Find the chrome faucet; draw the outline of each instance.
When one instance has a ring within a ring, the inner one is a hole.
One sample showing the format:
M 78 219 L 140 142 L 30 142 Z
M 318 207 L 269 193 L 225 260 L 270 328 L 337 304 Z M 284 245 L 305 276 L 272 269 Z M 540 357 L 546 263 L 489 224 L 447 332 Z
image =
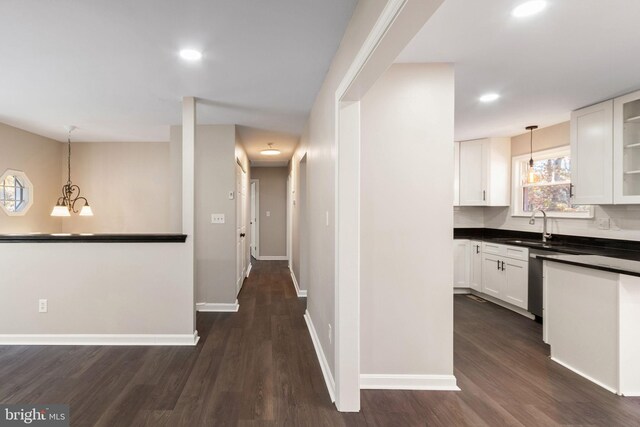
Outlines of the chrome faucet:
M 545 211 L 541 209 L 538 209 L 533 211 L 529 221 L 530 226 L 531 225 L 535 225 L 535 215 L 538 211 L 542 213 L 543 215 L 543 226 L 542 241 L 545 242 L 552 237 L 551 233 L 547 233 L 547 216 Z

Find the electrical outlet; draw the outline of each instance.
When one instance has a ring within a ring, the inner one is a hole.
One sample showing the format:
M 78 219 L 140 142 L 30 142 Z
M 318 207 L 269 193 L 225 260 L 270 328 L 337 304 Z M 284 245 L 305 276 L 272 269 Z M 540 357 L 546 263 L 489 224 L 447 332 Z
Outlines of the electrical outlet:
M 225 214 L 211 214 L 211 223 L 214 224 L 224 224 L 225 222 Z
M 610 218 L 601 218 L 597 220 L 597 225 L 598 229 L 603 230 L 609 230 L 611 227 L 611 222 Z
M 234 191 L 230 191 L 228 195 L 228 198 L 231 200 L 235 199 L 234 198 Z
M 328 336 L 329 342 L 331 345 L 332 341 L 332 326 L 330 323 L 328 326 Z
M 39 312 L 42 313 L 47 313 L 48 311 L 48 300 L 46 299 L 39 299 Z
M 271 213 L 270 211 L 266 211 L 266 217 L 270 217 Z

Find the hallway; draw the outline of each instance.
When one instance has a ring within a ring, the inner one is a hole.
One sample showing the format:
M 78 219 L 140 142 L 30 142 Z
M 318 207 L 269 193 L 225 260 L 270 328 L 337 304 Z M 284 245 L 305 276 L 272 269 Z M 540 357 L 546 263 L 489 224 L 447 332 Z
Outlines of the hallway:
M 198 313 L 198 329 L 201 339 L 197 347 L 0 346 L 0 403 L 67 403 L 71 404 L 72 426 L 127 426 L 134 425 L 167 426 L 233 425 L 299 426 L 530 425 L 546 426 L 566 424 L 613 425 L 640 425 L 640 400 L 615 396 L 549 360 L 547 347 L 539 340 L 541 329 L 539 324 L 489 303 L 478 303 L 464 296 L 455 297 L 456 329 L 456 375 L 463 392 L 403 391 L 366 390 L 362 392 L 362 413 L 340 414 L 330 401 L 303 317 L 305 301 L 296 297 L 285 261 L 256 261 L 239 297 L 239 313 Z

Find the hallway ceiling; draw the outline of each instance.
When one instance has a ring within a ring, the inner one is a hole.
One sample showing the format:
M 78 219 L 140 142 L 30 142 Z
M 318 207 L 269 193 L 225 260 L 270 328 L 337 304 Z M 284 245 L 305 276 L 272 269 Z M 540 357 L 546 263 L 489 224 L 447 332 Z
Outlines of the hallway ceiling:
M 490 0 L 486 1 L 446 0 L 440 8 L 399 57 L 396 62 L 456 62 L 456 115 L 455 138 L 461 140 L 493 136 L 511 136 L 524 133 L 527 125 L 536 124 L 542 127 L 569 120 L 570 111 L 635 90 L 640 89 L 640 57 L 637 53 L 640 36 L 637 19 L 640 14 L 640 2 L 624 0 L 547 0 L 548 7 L 537 15 L 519 19 L 511 16 L 511 10 L 525 0 Z M 496 92 L 502 96 L 496 102 L 482 104 L 478 99 L 482 94 Z
M 181 124 L 181 97 L 198 96 L 197 121 L 201 124 L 237 124 L 243 126 L 244 145 L 261 144 L 266 140 L 293 149 L 350 18 L 357 0 L 288 0 L 266 1 L 240 0 L 189 0 L 185 1 L 147 0 L 116 2 L 108 0 L 72 1 L 5 0 L 0 3 L 0 80 L 0 122 L 59 140 L 65 139 L 64 124 L 78 125 L 75 138 L 80 141 L 167 141 L 169 125 Z M 183 47 L 201 50 L 204 58 L 198 63 L 186 63 L 177 54 Z

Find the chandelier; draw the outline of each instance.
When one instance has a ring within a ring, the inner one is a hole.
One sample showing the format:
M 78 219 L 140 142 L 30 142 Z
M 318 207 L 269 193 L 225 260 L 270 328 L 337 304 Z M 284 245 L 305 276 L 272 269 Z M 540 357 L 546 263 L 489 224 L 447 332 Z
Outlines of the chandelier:
M 62 188 L 62 195 L 58 200 L 51 213 L 51 216 L 60 217 L 67 217 L 71 216 L 71 212 L 75 213 L 79 213 L 80 216 L 93 216 L 92 210 L 86 198 L 80 196 L 80 190 L 79 186 L 73 184 L 71 180 L 71 139 L 70 141 L 71 132 L 77 128 L 74 126 L 67 126 L 65 127 L 68 132 L 68 178 L 67 182 Z M 80 207 L 80 205 L 76 206 L 80 202 L 85 203 Z M 78 212 L 77 208 L 81 209 Z

